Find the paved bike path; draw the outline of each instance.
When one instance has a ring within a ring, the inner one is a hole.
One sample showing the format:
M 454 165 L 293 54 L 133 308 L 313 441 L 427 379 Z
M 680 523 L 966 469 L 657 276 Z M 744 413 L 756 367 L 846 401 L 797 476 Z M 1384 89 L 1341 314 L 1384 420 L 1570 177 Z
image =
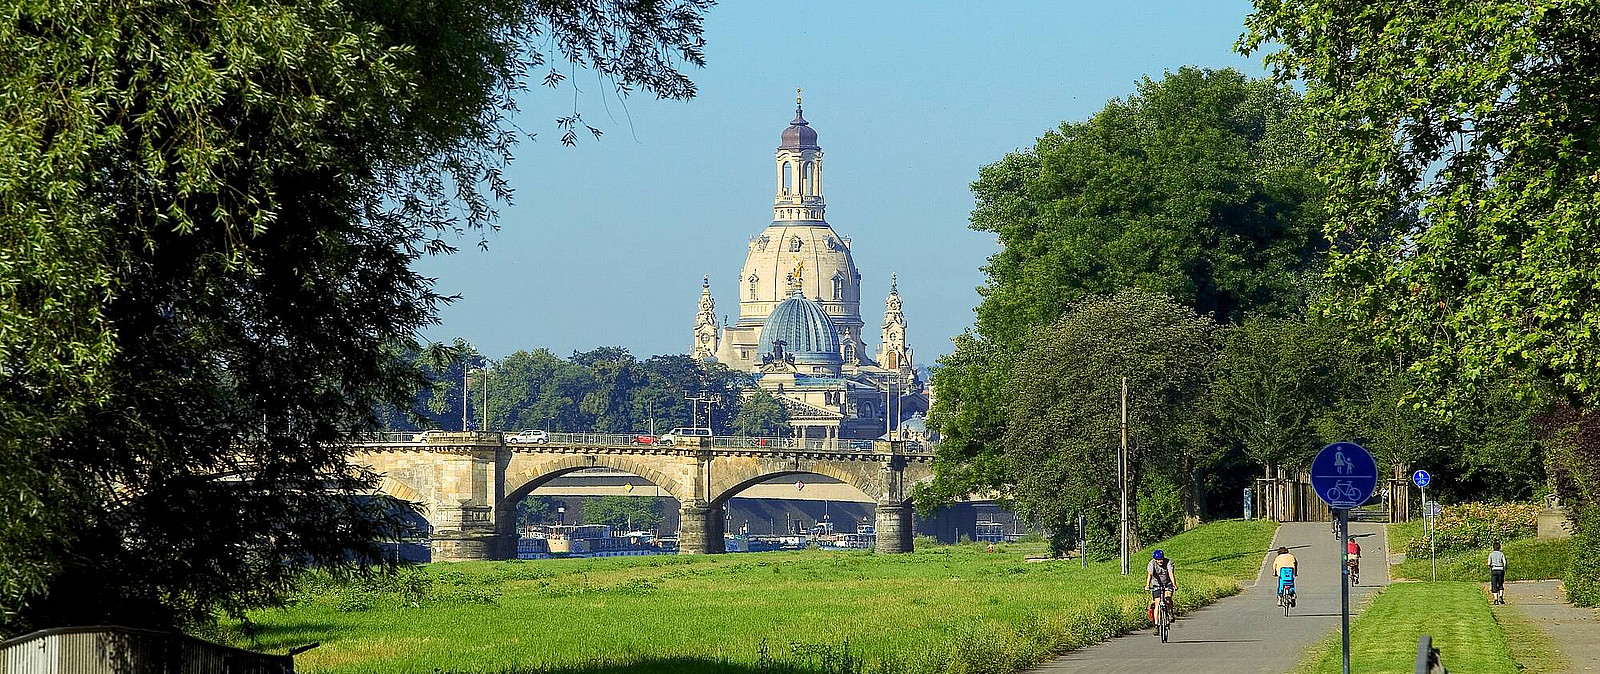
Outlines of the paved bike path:
M 1328 523 L 1284 523 L 1276 534 L 1274 546 L 1288 546 L 1299 560 L 1298 603 L 1287 618 L 1275 605 L 1275 581 L 1270 574 L 1270 557 L 1263 550 L 1263 564 L 1257 584 L 1236 595 L 1179 618 L 1172 627 L 1168 643 L 1162 644 L 1151 628 L 1061 656 L 1034 671 L 1049 674 L 1087 673 L 1130 674 L 1171 671 L 1189 674 L 1282 674 L 1292 669 L 1308 648 L 1339 627 L 1339 541 L 1330 535 Z M 1352 609 L 1377 586 L 1387 584 L 1386 547 L 1381 524 L 1351 523 L 1351 531 L 1363 548 L 1362 585 L 1351 588 Z M 1179 581 L 1183 579 L 1183 560 L 1175 559 Z M 1143 560 L 1134 565 L 1142 574 Z
M 1501 608 L 1517 611 L 1550 637 L 1553 644 L 1569 663 L 1568 672 L 1581 673 L 1600 672 L 1600 621 L 1600 613 L 1593 609 L 1578 608 L 1566 603 L 1559 581 L 1550 580 L 1506 583 L 1507 606 Z

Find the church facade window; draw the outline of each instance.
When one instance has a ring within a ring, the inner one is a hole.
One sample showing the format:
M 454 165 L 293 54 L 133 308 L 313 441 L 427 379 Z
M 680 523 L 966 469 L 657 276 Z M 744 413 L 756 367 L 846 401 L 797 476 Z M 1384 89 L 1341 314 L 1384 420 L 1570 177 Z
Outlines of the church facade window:
M 833 300 L 843 300 L 845 283 L 843 278 L 839 276 L 835 276 L 833 279 Z
M 782 167 L 782 194 L 788 195 L 793 193 L 793 182 L 792 165 L 788 162 L 783 162 Z
M 792 252 L 797 252 L 802 250 L 803 244 L 802 240 L 797 235 L 791 239 L 789 249 Z
M 758 298 L 758 279 L 756 275 L 751 275 L 748 280 L 749 295 L 749 299 L 754 300 Z

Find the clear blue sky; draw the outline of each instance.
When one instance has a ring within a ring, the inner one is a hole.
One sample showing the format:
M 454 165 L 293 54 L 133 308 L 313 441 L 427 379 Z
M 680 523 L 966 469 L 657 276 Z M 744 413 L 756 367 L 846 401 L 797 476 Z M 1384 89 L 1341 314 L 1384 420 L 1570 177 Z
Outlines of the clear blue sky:
M 827 156 L 825 185 L 830 225 L 853 240 L 853 256 L 863 276 L 862 315 L 874 344 L 891 272 L 898 272 L 912 346 L 924 366 L 951 349 L 950 338 L 971 325 L 985 258 L 996 250 L 992 236 L 966 228 L 973 203 L 969 188 L 980 167 L 1031 143 L 1064 120 L 1080 121 L 1132 90 L 1138 78 L 1185 65 L 1264 72 L 1258 61 L 1231 52 L 1250 4 L 1243 0 L 1103 2 L 783 2 L 730 0 L 711 10 L 705 25 L 707 68 L 690 71 L 700 95 L 688 102 L 600 96 L 605 87 L 580 70 L 576 105 L 587 122 L 607 132 L 600 141 L 585 135 L 577 147 L 562 147 L 553 120 L 574 110 L 573 90 L 539 90 L 526 98 L 517 124 L 539 137 L 520 146 L 508 176 L 518 193 L 482 252 L 471 234 L 458 254 L 418 262 L 443 293 L 461 296 L 423 336 L 438 341 L 462 336 L 491 358 L 545 346 L 560 356 L 602 345 L 624 345 L 637 356 L 688 352 L 701 275 L 710 274 L 719 314 L 737 315 L 736 280 L 750 239 L 771 222 L 773 152 L 793 112 L 794 88 L 804 87 L 806 113 Z

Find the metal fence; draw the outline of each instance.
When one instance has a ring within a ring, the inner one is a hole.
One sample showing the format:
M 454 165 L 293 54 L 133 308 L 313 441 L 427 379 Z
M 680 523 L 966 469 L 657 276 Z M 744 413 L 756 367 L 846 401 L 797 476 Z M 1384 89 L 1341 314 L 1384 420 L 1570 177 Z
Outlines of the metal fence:
M 293 657 L 288 655 L 272 655 L 234 648 L 181 634 L 111 626 L 49 628 L 0 642 L 0 674 L 289 674 L 293 672 Z

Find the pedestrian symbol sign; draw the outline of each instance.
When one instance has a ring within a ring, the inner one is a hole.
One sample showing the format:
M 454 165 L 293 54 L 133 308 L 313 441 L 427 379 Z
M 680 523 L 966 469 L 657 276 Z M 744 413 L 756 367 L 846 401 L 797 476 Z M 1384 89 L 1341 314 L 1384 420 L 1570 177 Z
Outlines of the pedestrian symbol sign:
M 1431 481 L 1431 475 L 1425 470 L 1417 470 L 1412 477 L 1414 483 L 1420 488 L 1425 488 Z
M 1377 471 L 1375 462 L 1368 451 L 1355 443 L 1337 442 L 1323 448 L 1312 463 L 1311 480 L 1317 495 L 1333 509 L 1342 510 L 1360 506 L 1371 496 L 1377 484 Z

